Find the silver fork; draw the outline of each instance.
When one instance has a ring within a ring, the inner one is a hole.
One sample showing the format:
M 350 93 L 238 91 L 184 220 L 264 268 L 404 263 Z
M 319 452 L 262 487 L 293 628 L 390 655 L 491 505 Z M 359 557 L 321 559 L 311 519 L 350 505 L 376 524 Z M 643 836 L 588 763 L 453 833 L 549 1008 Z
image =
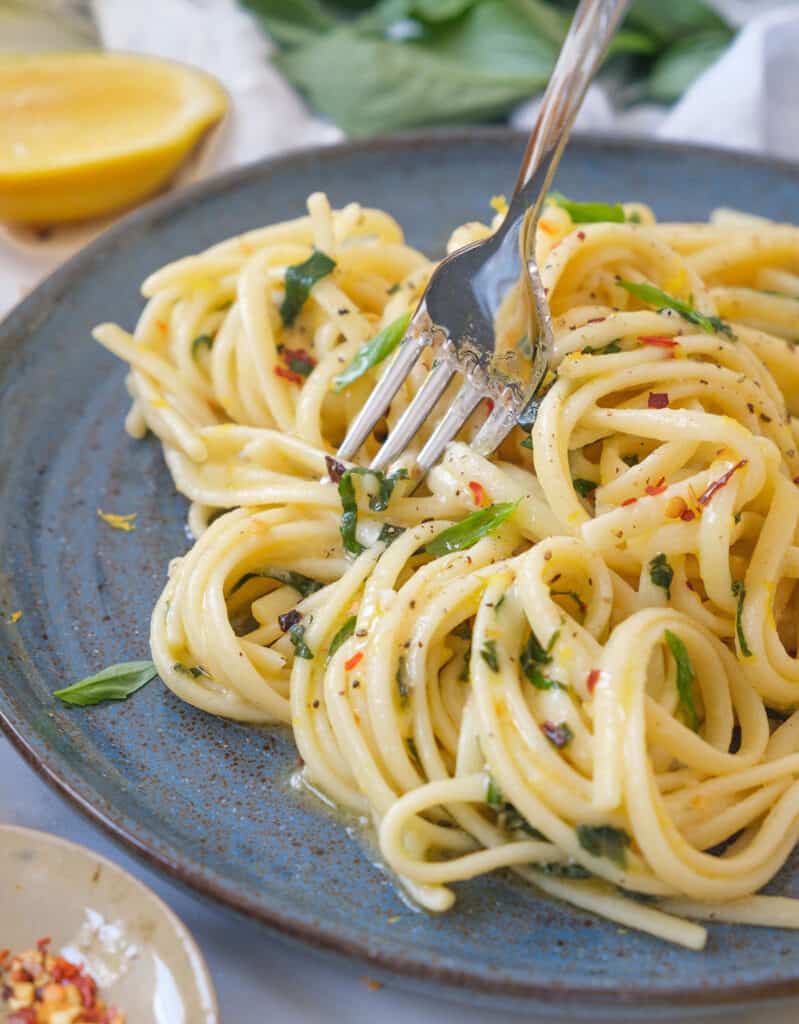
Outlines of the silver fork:
M 547 371 L 552 349 L 551 316 L 534 258 L 535 230 L 542 204 L 588 86 L 597 71 L 630 0 L 581 0 L 559 55 L 526 150 L 508 213 L 498 230 L 488 238 L 458 250 L 441 262 L 431 279 L 396 354 L 352 424 L 336 456 L 342 461 L 351 461 L 384 414 L 424 349 L 431 346 L 434 360 L 428 376 L 370 464 L 373 469 L 382 469 L 400 456 L 414 438 L 456 374 L 464 378 L 454 400 L 417 456 L 414 478 L 420 480 L 438 460 L 482 400 L 489 397 L 495 404 L 472 443 L 473 449 L 487 456 L 499 446 L 533 399 Z M 508 298 L 514 288 L 519 297 L 516 320 L 507 324 Z

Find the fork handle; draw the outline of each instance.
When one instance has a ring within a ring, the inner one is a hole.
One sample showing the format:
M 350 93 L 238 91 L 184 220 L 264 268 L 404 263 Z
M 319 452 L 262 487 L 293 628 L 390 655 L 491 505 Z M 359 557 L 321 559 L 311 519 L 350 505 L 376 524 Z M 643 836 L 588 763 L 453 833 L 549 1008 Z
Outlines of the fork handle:
M 535 219 L 558 164 L 575 118 L 588 87 L 605 55 L 618 25 L 630 4 L 630 0 L 580 0 L 547 87 L 525 153 L 514 193 L 513 205 L 531 208 Z

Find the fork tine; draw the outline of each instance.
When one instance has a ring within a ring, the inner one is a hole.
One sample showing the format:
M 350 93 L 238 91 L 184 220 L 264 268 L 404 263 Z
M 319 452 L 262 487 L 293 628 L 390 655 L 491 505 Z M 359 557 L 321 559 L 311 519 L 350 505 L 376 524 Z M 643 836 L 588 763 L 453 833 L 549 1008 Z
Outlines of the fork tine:
M 472 449 L 479 454 L 486 457 L 496 450 L 516 424 L 517 417 L 513 410 L 501 405 L 497 405 L 484 422 L 471 444 Z
M 410 372 L 419 355 L 429 342 L 429 338 L 422 333 L 412 337 L 406 336 L 399 349 L 395 358 L 389 365 L 351 425 L 337 453 L 337 458 L 345 462 L 352 460 L 387 409 L 396 394 Z
M 377 470 L 388 464 L 402 453 L 421 427 L 442 395 L 455 372 L 455 367 L 446 360 L 441 360 L 430 372 L 417 393 L 398 421 L 373 460 L 370 468 Z
M 485 394 L 483 389 L 477 387 L 468 381 L 465 381 L 444 417 L 437 426 L 417 458 L 417 465 L 422 478 L 438 460 L 449 442 L 456 436 Z

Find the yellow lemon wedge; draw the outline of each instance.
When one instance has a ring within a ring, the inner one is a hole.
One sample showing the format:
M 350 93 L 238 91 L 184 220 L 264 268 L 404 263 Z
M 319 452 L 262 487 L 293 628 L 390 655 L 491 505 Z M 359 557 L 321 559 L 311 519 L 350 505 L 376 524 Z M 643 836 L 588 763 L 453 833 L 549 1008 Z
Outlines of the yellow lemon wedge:
M 0 220 L 38 225 L 49 225 L 88 218 L 120 210 L 152 195 L 166 184 L 202 135 L 223 117 L 228 107 L 227 94 L 216 80 L 204 72 L 169 61 L 135 55 L 107 53 L 48 53 L 0 59 Z

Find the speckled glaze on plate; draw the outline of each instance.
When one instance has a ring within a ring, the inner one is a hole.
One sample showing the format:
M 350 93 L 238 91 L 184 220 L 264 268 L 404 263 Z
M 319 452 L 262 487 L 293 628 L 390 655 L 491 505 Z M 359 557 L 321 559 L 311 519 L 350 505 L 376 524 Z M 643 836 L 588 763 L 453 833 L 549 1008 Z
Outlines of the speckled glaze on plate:
M 39 938 L 48 936 L 52 953 L 62 953 L 74 960 L 83 958 L 99 983 L 101 998 L 124 1011 L 130 1024 L 219 1024 L 214 987 L 199 950 L 184 925 L 151 890 L 105 858 L 88 849 L 40 831 L 0 825 L 0 945 L 17 952 L 32 948 Z
M 545 899 L 502 874 L 460 885 L 455 909 L 444 917 L 417 913 L 403 904 L 390 880 L 373 865 L 367 845 L 316 803 L 297 794 L 288 783 L 297 757 L 287 730 L 238 726 L 182 705 L 156 682 L 125 703 L 86 709 L 65 708 L 50 691 L 113 662 L 146 657 L 149 615 L 171 557 L 186 550 L 185 502 L 175 494 L 156 441 L 134 442 L 124 434 L 124 367 L 90 340 L 90 327 L 107 318 L 132 326 L 142 306 L 138 284 L 156 267 L 249 227 L 299 215 L 309 191 L 324 188 L 337 206 L 353 199 L 385 208 L 402 222 L 411 243 L 436 256 L 454 224 L 490 216 L 489 196 L 512 187 L 524 140 L 501 131 L 481 130 L 441 136 L 431 134 L 310 151 L 260 163 L 151 204 L 126 218 L 44 283 L 0 326 L 0 623 L 18 608 L 24 615 L 15 625 L 0 624 L 0 708 L 7 733 L 45 777 L 147 860 L 199 891 L 315 947 L 369 961 L 371 975 L 384 972 L 486 1005 L 616 1018 L 637 1008 L 653 1016 L 799 995 L 799 933 L 714 925 L 703 954 L 678 949 Z M 723 204 L 791 221 L 799 208 L 799 171 L 793 166 L 727 153 L 664 144 L 587 140 L 574 140 L 558 173 L 557 187 L 577 198 L 639 199 L 652 204 L 661 218 L 697 219 Z M 95 509 L 138 514 L 135 533 L 115 532 L 98 520 Z M 799 896 L 799 856 L 794 856 L 775 883 L 774 890 Z

